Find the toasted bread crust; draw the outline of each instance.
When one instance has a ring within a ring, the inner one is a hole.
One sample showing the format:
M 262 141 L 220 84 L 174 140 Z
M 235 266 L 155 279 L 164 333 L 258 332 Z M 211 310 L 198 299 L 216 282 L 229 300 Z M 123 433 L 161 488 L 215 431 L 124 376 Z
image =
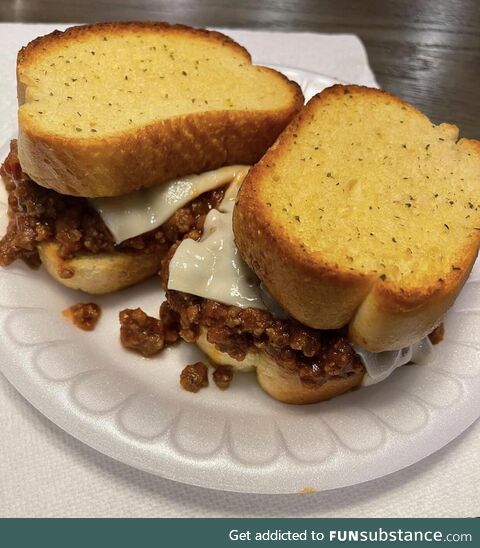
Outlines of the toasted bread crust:
M 274 297 L 295 319 L 313 328 L 331 329 L 349 325 L 350 339 L 373 352 L 399 349 L 424 337 L 440 322 L 443 315 L 453 303 L 466 280 L 475 261 L 480 243 L 480 232 L 474 236 L 461 254 L 463 258 L 456 268 L 440 279 L 432 281 L 431 285 L 411 290 L 405 289 L 388 280 L 383 280 L 376 275 L 346 270 L 328 262 L 318 253 L 310 253 L 295 239 L 290 236 L 286 227 L 272 219 L 271 210 L 260 197 L 260 187 L 263 176 L 283 153 L 288 140 L 302 125 L 310 123 L 312 109 L 317 102 L 325 101 L 344 93 L 344 86 L 333 86 L 311 100 L 307 107 L 295 118 L 258 164 L 251 169 L 241 189 L 234 213 L 233 224 L 236 244 L 247 263 L 263 282 Z M 382 91 L 356 86 L 348 86 L 349 90 L 374 97 L 385 96 L 416 116 L 427 118 L 407 103 Z M 480 142 L 460 140 L 457 145 L 472 148 L 478 155 Z M 455 127 L 445 125 L 455 135 L 458 131 Z
M 125 29 L 136 30 L 140 32 L 165 30 L 180 35 L 190 35 L 201 36 L 208 40 L 215 41 L 223 45 L 227 45 L 235 49 L 251 62 L 251 57 L 248 51 L 242 46 L 229 37 L 219 32 L 199 28 L 195 28 L 179 24 L 170 24 L 165 22 L 151 21 L 132 21 L 130 22 L 107 22 L 82 25 L 70 27 L 63 31 L 55 30 L 46 35 L 35 38 L 20 50 L 17 57 L 17 66 L 25 64 L 29 62 L 35 54 L 35 52 L 58 43 L 62 44 L 65 39 L 74 39 L 80 36 L 91 33 L 96 34 L 107 31 L 112 32 L 121 31 Z
M 207 341 L 204 327 L 196 343 L 214 364 L 231 366 L 238 371 L 248 371 L 255 369 L 258 382 L 264 391 L 273 398 L 284 403 L 301 405 L 317 403 L 333 398 L 357 387 L 361 384 L 365 371 L 361 369 L 346 377 L 334 378 L 319 385 L 307 385 L 303 383 L 295 372 L 288 371 L 281 367 L 269 356 L 263 351 L 249 351 L 243 361 L 236 361 L 227 354 L 220 351 L 211 343 Z
M 228 165 L 242 164 L 249 165 L 257 162 L 291 118 L 293 112 L 283 113 L 278 116 L 273 113 L 256 113 L 251 117 L 243 113 L 214 112 L 164 121 L 146 127 L 144 131 L 118 137 L 105 141 L 90 141 L 80 142 L 60 138 L 54 135 L 40 135 L 20 121 L 18 140 L 19 159 L 23 169 L 35 182 L 63 194 L 85 197 L 97 197 L 121 195 L 132 191 L 157 185 L 186 175 L 208 171 Z
M 268 72 L 281 85 L 290 87 L 291 101 L 284 109 L 258 111 L 234 110 L 199 112 L 156 121 L 138 129 L 121 131 L 108 138 L 89 136 L 85 138 L 68 137 L 42 130 L 20 108 L 18 146 L 20 162 L 25 172 L 39 184 L 65 194 L 87 197 L 95 197 L 120 195 L 140 188 L 153 186 L 181 176 L 218 168 L 225 165 L 256 163 L 303 104 L 303 96 L 298 85 L 272 69 L 258 67 L 263 72 Z M 251 58 L 247 51 L 229 38 L 219 33 L 177 25 L 171 26 L 164 23 L 107 23 L 72 28 L 36 39 L 20 51 L 17 62 L 18 98 L 20 106 L 25 102 L 27 84 L 24 75 L 43 49 L 67 44 L 80 36 L 108 31 L 121 33 L 125 28 L 145 32 L 167 31 L 187 37 L 194 36 L 225 46 L 244 57 L 246 63 L 251 64 Z
M 158 254 L 148 253 L 126 253 L 122 252 L 95 254 L 83 254 L 67 261 L 58 256 L 58 244 L 51 242 L 39 244 L 38 249 L 43 266 L 56 281 L 69 288 L 78 290 L 91 294 L 104 294 L 116 291 L 139 282 L 155 274 L 160 268 L 161 258 Z M 73 276 L 65 278 L 65 272 L 73 272 Z
M 463 287 L 470 273 L 478 253 L 478 244 L 474 244 L 464 252 L 464 261 L 459 271 L 452 271 L 445 279 L 434 286 L 423 291 L 411 292 L 406 292 L 392 284 L 377 281 L 356 311 L 349 325 L 349 335 L 351 339 L 369 350 L 374 352 L 405 347 L 426 336 L 440 323 L 443 316 L 453 304 L 456 298 Z

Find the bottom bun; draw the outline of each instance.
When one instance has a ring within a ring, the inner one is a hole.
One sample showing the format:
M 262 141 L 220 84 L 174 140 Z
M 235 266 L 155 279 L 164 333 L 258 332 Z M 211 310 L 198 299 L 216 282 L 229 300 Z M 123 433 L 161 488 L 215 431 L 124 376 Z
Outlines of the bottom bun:
M 354 372 L 351 376 L 344 378 L 340 377 L 331 379 L 319 385 L 308 385 L 302 382 L 297 374 L 281 367 L 267 354 L 263 351 L 249 351 L 243 361 L 235 360 L 227 354 L 218 350 L 213 344 L 207 341 L 206 330 L 202 328 L 196 343 L 212 362 L 218 365 L 228 365 L 239 371 L 249 371 L 256 368 L 257 381 L 266 393 L 275 399 L 284 403 L 295 404 L 311 404 L 327 400 L 342 394 L 360 385 L 365 372 L 361 369 Z
M 160 268 L 161 256 L 157 253 L 130 253 L 118 252 L 95 254 L 81 254 L 72 259 L 62 259 L 58 253 L 59 245 L 52 242 L 39 244 L 38 249 L 41 260 L 48 273 L 56 280 L 68 288 L 79 290 L 92 294 L 103 294 L 112 292 L 137 283 L 157 273 Z

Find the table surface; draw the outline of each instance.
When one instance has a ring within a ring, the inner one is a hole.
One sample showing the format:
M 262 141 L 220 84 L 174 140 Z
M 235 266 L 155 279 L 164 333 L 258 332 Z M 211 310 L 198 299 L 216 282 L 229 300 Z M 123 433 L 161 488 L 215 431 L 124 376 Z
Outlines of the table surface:
M 124 0 L 120 3 L 114 0 L 0 0 L 0 22 L 85 22 L 115 20 L 162 20 L 190 25 L 289 31 L 308 31 L 358 34 L 365 44 L 373 70 L 381 86 L 411 102 L 437 122 L 449 121 L 458 125 L 463 136 L 480 138 L 480 120 L 478 105 L 480 82 L 480 2 L 476 0 L 398 0 L 391 2 L 376 0 L 241 0 L 234 2 L 227 0 L 142 0 Z

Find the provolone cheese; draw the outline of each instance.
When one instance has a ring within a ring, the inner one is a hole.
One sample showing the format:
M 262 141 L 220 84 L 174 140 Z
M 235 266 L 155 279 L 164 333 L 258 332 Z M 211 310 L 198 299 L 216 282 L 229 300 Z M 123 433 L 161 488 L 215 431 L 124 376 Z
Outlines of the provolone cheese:
M 188 293 L 227 304 L 245 308 L 250 307 L 266 309 L 262 300 L 259 281 L 240 256 L 234 242 L 232 226 L 232 218 L 237 192 L 247 172 L 246 167 L 243 172 L 239 172 L 228 189 L 218 209 L 210 211 L 205 220 L 203 237 L 198 242 L 187 238 L 180 244 L 170 262 L 168 288 Z
M 362 381 L 362 385 L 367 386 L 383 381 L 387 378 L 398 368 L 410 362 L 420 365 L 426 362 L 432 352 L 432 345 L 427 336 L 415 344 L 397 351 L 393 351 L 374 353 L 369 352 L 357 345 L 353 345 L 354 349 L 360 357 L 366 370 L 366 373 Z
M 108 228 L 117 244 L 129 239 L 157 228 L 169 219 L 178 209 L 204 193 L 227 184 L 234 179 L 237 174 L 246 170 L 246 166 L 228 166 L 201 174 L 185 177 L 151 188 L 132 192 L 126 195 L 115 197 L 90 199 L 90 202 L 100 215 Z

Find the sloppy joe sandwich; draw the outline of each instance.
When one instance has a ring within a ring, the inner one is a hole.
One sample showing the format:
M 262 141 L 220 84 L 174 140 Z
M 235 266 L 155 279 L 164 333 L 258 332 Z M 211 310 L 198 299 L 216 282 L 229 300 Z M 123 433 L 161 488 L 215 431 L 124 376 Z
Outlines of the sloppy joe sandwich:
M 239 178 L 230 185 L 218 207 L 207 215 L 202 236 L 177 243 L 163 261 L 162 277 L 168 292 L 160 313 L 167 328 L 176 327 L 182 339 L 196 342 L 215 364 L 246 370 L 255 368 L 260 385 L 273 397 L 287 403 L 311 403 L 328 399 L 356 387 L 384 380 L 398 367 L 412 361 L 421 362 L 431 345 L 428 335 L 437 343 L 441 338 L 441 319 L 454 301 L 470 272 L 480 245 L 480 142 L 458 138 L 458 128 L 448 124 L 436 125 L 410 105 L 383 91 L 361 87 L 336 85 L 315 96 L 298 115 L 260 161 L 247 174 L 242 185 Z
M 19 52 L 17 64 L 19 134 L 1 171 L 9 194 L 9 228 L 0 245 L 0 264 L 5 265 L 20 258 L 34 265 L 41 261 L 52 276 L 65 285 L 91 293 L 106 293 L 134 283 L 158 271 L 161 258 L 173 243 L 200 228 L 207 212 L 218 203 L 218 190 L 233 180 L 243 165 L 257 162 L 304 103 L 300 87 L 272 69 L 253 65 L 247 50 L 220 33 L 158 23 L 113 23 L 75 27 L 36 39 Z

